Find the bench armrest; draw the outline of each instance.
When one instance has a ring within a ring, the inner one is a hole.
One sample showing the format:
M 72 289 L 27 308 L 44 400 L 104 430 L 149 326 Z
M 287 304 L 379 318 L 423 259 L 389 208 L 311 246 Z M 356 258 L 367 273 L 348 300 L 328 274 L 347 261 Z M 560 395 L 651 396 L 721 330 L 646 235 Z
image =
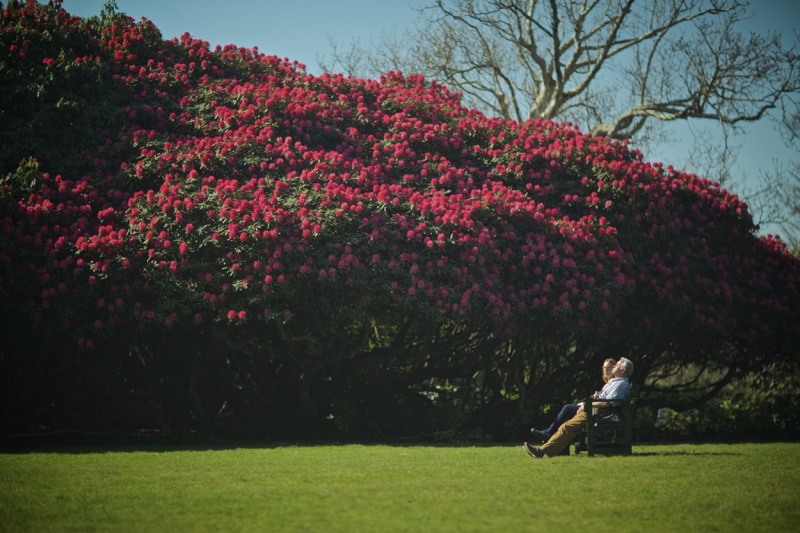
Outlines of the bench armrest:
M 635 398 L 609 399 L 603 399 L 585 398 L 581 401 L 590 405 L 594 403 L 607 402 L 611 402 L 632 403 L 638 400 Z

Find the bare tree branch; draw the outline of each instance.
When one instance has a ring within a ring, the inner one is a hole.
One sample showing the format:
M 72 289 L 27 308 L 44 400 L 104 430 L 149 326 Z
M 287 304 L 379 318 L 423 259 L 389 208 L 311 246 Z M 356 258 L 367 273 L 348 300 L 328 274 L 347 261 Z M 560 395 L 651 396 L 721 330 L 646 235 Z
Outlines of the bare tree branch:
M 693 118 L 714 121 L 723 127 L 735 129 L 744 123 L 760 120 L 773 108 L 781 111 L 787 131 L 800 132 L 800 122 L 793 120 L 800 93 L 800 56 L 796 52 L 800 39 L 795 35 L 795 44 L 787 49 L 782 44 L 780 35 L 742 35 L 736 28 L 747 17 L 746 4 L 735 0 L 437 0 L 423 10 L 420 26 L 402 36 L 382 35 L 378 42 L 364 48 L 356 41 L 343 51 L 334 42 L 333 63 L 325 67 L 340 67 L 350 74 L 373 75 L 397 69 L 434 78 L 463 93 L 466 103 L 492 114 L 521 121 L 537 117 L 578 122 L 593 134 L 622 139 L 647 135 L 653 123 Z M 594 98 L 605 93 L 603 105 L 598 105 Z
M 333 42 L 332 63 L 324 68 L 340 68 L 353 75 L 374 75 L 398 69 L 437 80 L 462 93 L 465 103 L 489 114 L 522 121 L 537 117 L 577 123 L 593 135 L 634 140 L 640 147 L 665 141 L 665 123 L 694 119 L 716 124 L 723 134 L 723 147 L 696 132 L 695 148 L 683 168 L 692 168 L 721 183 L 730 182 L 737 149 L 727 146 L 728 135 L 768 116 L 779 122 L 789 144 L 800 144 L 800 36 L 796 32 L 788 49 L 780 34 L 744 35 L 737 28 L 749 17 L 746 4 L 738 0 L 434 0 L 422 10 L 418 27 L 400 36 L 384 33 L 377 42 L 364 47 L 356 40 L 347 48 Z M 796 248 L 800 234 L 800 195 L 797 191 L 798 167 L 783 165 L 760 177 L 760 183 L 749 198 L 757 223 L 778 226 Z
M 795 253 L 800 252 L 800 161 L 788 164 L 775 161 L 772 170 L 762 172 L 757 185 L 754 190 L 747 190 L 748 200 L 755 220 L 758 224 L 772 228 L 777 228 L 782 238 Z

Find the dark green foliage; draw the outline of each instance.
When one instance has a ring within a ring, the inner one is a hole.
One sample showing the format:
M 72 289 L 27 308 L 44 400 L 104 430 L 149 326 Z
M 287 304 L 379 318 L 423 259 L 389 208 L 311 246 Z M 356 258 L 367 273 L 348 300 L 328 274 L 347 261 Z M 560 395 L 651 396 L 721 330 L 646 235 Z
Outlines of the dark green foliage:
M 165 42 L 150 21 L 135 22 L 107 5 L 99 18 L 75 19 L 54 4 L 10 2 L 3 10 L 0 56 L 0 358 L 4 422 L 15 435 L 37 428 L 157 434 L 164 438 L 515 439 L 547 410 L 598 388 L 600 361 L 625 355 L 634 360 L 644 407 L 697 406 L 735 379 L 776 365 L 797 366 L 799 263 L 779 240 L 757 237 L 746 204 L 709 181 L 646 162 L 624 143 L 582 134 L 570 125 L 537 120 L 522 124 L 487 117 L 461 106 L 458 95 L 420 77 L 390 73 L 378 80 L 306 75 L 301 65 L 233 46 L 212 50 L 190 34 Z M 691 378 L 663 384 L 691 364 L 702 365 L 715 378 L 694 389 Z

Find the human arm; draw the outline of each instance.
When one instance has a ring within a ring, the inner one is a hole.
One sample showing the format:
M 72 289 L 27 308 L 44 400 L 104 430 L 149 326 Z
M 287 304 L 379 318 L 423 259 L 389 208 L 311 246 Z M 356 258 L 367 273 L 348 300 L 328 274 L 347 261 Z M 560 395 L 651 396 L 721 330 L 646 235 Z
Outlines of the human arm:
M 615 407 L 614 403 L 610 401 L 598 401 L 601 400 L 609 400 L 624 399 L 628 394 L 630 387 L 629 383 L 627 379 L 615 379 L 608 382 L 601 391 L 597 392 L 588 398 L 593 400 L 590 407 L 597 409 L 602 409 Z M 580 403 L 577 413 L 582 413 L 585 409 L 585 403 Z
M 597 393 L 592 397 L 586 399 L 591 400 L 590 404 L 593 409 L 606 409 L 616 407 L 620 404 L 610 400 L 620 400 L 627 397 L 630 389 L 630 382 L 625 378 L 616 378 L 611 380 L 604 386 L 602 390 Z
M 613 400 L 624 399 L 628 395 L 630 388 L 630 384 L 628 380 L 624 378 L 616 378 L 609 381 L 598 394 L 594 395 L 596 400 Z M 593 406 L 600 406 L 601 402 L 599 402 L 593 402 Z M 603 403 L 609 403 L 607 402 L 602 402 Z

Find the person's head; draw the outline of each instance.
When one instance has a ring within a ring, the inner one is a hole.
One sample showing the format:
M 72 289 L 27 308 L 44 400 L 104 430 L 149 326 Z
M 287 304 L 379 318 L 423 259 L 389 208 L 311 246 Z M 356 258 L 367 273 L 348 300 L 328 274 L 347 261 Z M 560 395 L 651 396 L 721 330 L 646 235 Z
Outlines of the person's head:
M 616 362 L 614 359 L 606 359 L 603 364 L 602 369 L 602 375 L 603 381 L 607 383 L 613 376 L 612 374 L 612 370 Z
M 628 359 L 623 357 L 618 360 L 612 370 L 613 376 L 617 378 L 621 377 L 625 377 L 629 379 L 632 376 L 634 367 L 632 362 Z

